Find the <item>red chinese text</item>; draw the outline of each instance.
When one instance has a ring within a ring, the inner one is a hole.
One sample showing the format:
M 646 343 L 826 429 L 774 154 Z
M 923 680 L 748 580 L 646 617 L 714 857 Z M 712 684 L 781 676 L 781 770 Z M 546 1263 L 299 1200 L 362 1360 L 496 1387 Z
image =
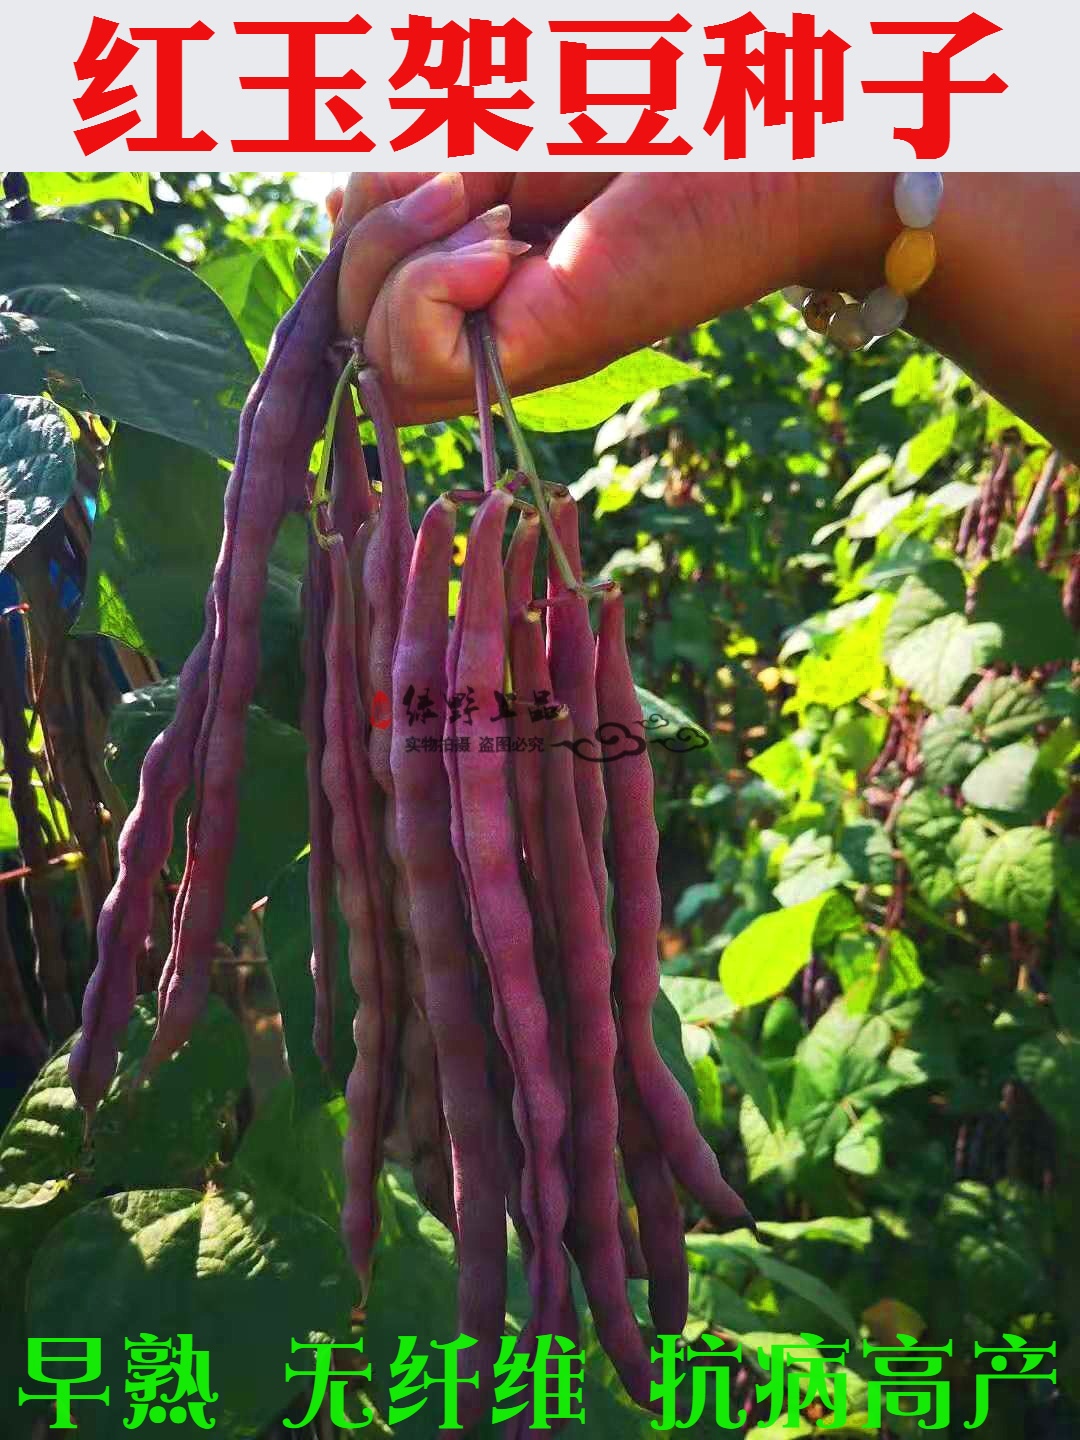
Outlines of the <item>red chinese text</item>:
M 683 52 L 666 37 L 666 33 L 686 33 L 692 25 L 680 14 L 667 21 L 551 21 L 550 30 L 557 34 L 580 33 L 661 34 L 651 47 L 614 47 L 594 46 L 581 41 L 565 40 L 560 43 L 560 112 L 577 116 L 569 123 L 578 141 L 549 143 L 548 150 L 553 155 L 688 155 L 693 147 L 682 137 L 659 140 L 670 119 L 661 112 L 673 110 L 677 102 L 676 70 Z M 647 64 L 647 86 L 642 92 L 595 92 L 589 90 L 588 69 L 591 61 L 638 61 Z M 584 112 L 592 105 L 627 106 L 640 110 L 640 115 L 627 141 L 611 141 L 598 121 Z
M 535 103 L 522 89 L 493 97 L 477 97 L 476 90 L 499 79 L 512 86 L 527 80 L 527 46 L 532 32 L 516 18 L 499 26 L 488 20 L 470 20 L 467 28 L 454 21 L 437 27 L 429 16 L 410 15 L 408 26 L 393 29 L 393 38 L 407 42 L 407 52 L 389 82 L 395 91 L 421 80 L 432 93 L 419 97 L 397 97 L 390 100 L 391 109 L 419 111 L 415 120 L 390 143 L 396 152 L 423 141 L 444 125 L 447 129 L 448 157 L 473 155 L 477 127 L 504 146 L 518 152 L 533 128 L 499 112 L 527 110 Z M 501 59 L 496 56 L 496 41 L 501 42 Z M 437 45 L 440 49 L 437 62 L 432 57 Z

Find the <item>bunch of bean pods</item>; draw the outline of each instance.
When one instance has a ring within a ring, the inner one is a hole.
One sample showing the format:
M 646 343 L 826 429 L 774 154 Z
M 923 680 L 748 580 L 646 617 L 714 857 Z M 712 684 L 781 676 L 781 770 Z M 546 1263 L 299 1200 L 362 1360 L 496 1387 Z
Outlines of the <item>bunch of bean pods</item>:
M 492 1375 L 505 1328 L 508 1216 L 520 1239 L 532 1310 L 518 1345 L 527 1351 L 538 1335 L 577 1336 L 571 1272 L 576 1267 L 598 1336 L 632 1398 L 651 1405 L 651 1352 L 628 1299 L 628 1278 L 645 1278 L 656 1332 L 680 1334 L 687 1318 L 688 1280 L 680 1186 L 721 1229 L 750 1223 L 653 1038 L 660 915 L 652 773 L 625 638 L 620 590 L 582 583 L 577 506 L 565 490 L 536 479 L 481 318 L 473 327 L 485 490 L 439 496 L 412 532 L 404 466 L 377 374 L 336 340 L 337 245 L 278 329 L 266 365 L 243 410 L 236 463 L 225 496 L 224 539 L 206 603 L 204 634 L 181 672 L 176 716 L 146 754 L 137 801 L 120 838 L 118 879 L 99 920 L 97 966 L 85 996 L 82 1032 L 70 1058 L 71 1084 L 90 1115 L 111 1081 L 136 992 L 136 963 L 150 933 L 154 886 L 169 857 L 176 804 L 192 790 L 186 854 L 146 1073 L 185 1043 L 208 993 L 234 839 L 246 716 L 257 679 L 259 618 L 273 539 L 289 511 L 306 510 L 312 520 L 302 605 L 311 846 L 309 870 L 316 1051 L 329 1064 L 338 916 L 344 923 L 355 1007 L 355 1062 L 348 1082 L 343 1235 L 366 1294 L 379 1226 L 377 1183 L 387 1153 L 406 1159 L 423 1203 L 454 1233 L 459 1265 L 459 1320 L 480 1378 L 461 1419 L 472 1424 L 490 1407 Z M 499 477 L 488 396 L 493 378 L 519 451 L 517 472 Z M 352 399 L 354 387 L 377 435 L 381 488 L 369 484 Z M 472 510 L 455 619 L 447 618 L 459 516 Z M 373 700 L 388 698 L 391 725 L 371 725 Z M 324 432 L 323 466 L 312 484 L 308 461 Z

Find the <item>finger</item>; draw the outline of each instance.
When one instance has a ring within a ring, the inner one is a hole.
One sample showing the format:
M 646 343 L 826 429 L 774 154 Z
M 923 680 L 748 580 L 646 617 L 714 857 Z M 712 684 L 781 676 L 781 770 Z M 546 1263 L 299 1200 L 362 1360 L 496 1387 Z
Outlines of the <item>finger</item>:
M 515 266 L 504 287 L 490 301 L 489 316 L 510 388 L 518 394 L 580 377 L 637 347 L 727 309 L 749 303 L 780 283 L 796 222 L 790 185 L 775 183 L 786 177 L 728 175 L 622 174 L 565 227 L 547 255 L 530 258 Z M 472 382 L 467 350 L 448 342 L 458 331 L 443 309 L 437 344 L 423 330 L 432 317 L 423 295 L 410 293 L 414 275 L 404 266 L 393 284 L 393 346 L 395 373 L 409 380 L 394 402 L 403 422 L 418 423 L 456 413 L 471 404 Z
M 506 282 L 515 258 L 528 248 L 525 244 L 497 236 L 459 250 L 435 250 L 413 257 L 398 267 L 379 295 L 363 340 L 365 354 L 383 376 L 392 410 L 397 399 L 410 405 L 431 375 L 471 375 L 468 338 L 465 327 L 466 315 L 488 306 Z M 462 409 L 472 409 L 471 397 Z
M 460 229 L 469 219 L 465 189 L 461 173 L 446 172 L 436 176 L 398 200 L 376 207 L 351 229 L 342 265 L 339 293 L 340 322 L 345 335 L 362 335 L 380 288 L 395 266 L 413 252 Z
M 335 187 L 328 194 L 325 202 L 327 213 L 331 221 L 331 225 L 335 227 L 342 209 L 344 198 L 344 190 L 340 187 Z
M 464 176 L 470 214 L 475 215 L 502 202 L 510 203 L 521 225 L 549 225 L 562 223 L 596 197 L 616 177 L 607 173 L 541 172 L 468 172 Z M 335 219 L 335 235 L 350 228 L 377 206 L 402 198 L 433 177 L 431 172 L 356 172 L 349 177 L 340 213 Z

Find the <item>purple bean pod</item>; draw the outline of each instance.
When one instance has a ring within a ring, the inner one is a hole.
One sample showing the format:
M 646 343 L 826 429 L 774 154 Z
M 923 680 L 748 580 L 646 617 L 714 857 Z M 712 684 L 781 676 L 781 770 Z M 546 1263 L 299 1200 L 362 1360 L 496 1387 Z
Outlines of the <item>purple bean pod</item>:
M 328 1074 L 332 1073 L 337 945 L 337 929 L 333 905 L 334 874 L 330 808 L 321 782 L 324 745 L 324 702 L 326 675 L 323 638 L 329 604 L 329 570 L 326 552 L 309 526 L 308 535 L 308 565 L 302 593 L 304 689 L 300 723 L 307 744 L 306 761 L 310 848 L 308 871 L 308 890 L 312 947 L 310 964 L 315 1000 L 313 1048 Z
M 474 993 L 468 926 L 450 834 L 450 789 L 441 753 L 408 748 L 409 728 L 403 724 L 392 728 L 391 762 L 399 849 L 407 890 L 410 923 L 422 970 L 425 1006 L 434 1044 L 452 1156 L 459 1268 L 458 1317 L 460 1332 L 475 1337 L 480 1390 L 467 1401 L 471 1424 L 489 1402 L 505 1311 L 506 1224 L 502 1185 L 491 1157 L 492 1137 L 498 1129 L 495 1096 L 488 1083 L 485 1057 L 487 1042 Z M 427 510 L 416 539 L 393 669 L 393 710 L 404 715 L 404 695 L 409 686 L 440 693 L 445 677 L 449 580 L 456 521 L 455 505 L 441 497 Z
M 361 442 L 351 393 L 349 389 L 343 397 L 336 421 L 332 462 L 331 498 L 329 516 L 330 529 L 341 535 L 350 550 L 361 525 L 375 513 L 376 506 Z
M 652 1010 L 659 991 L 659 936 L 662 903 L 656 869 L 660 841 L 653 808 L 653 773 L 646 748 L 640 755 L 627 754 L 605 767 L 615 876 L 615 989 L 628 1065 L 645 1110 L 676 1179 L 689 1190 L 718 1226 L 729 1228 L 753 1223 L 741 1199 L 723 1178 L 716 1155 L 697 1128 L 690 1100 L 658 1052 L 652 1029 Z M 626 647 L 623 596 L 617 588 L 604 595 L 596 659 L 596 681 L 600 715 L 632 728 L 644 725 Z
M 226 501 L 226 527 L 212 585 L 214 625 L 206 706 L 194 755 L 195 801 L 188 826 L 188 858 L 174 913 L 173 942 L 159 988 L 158 1024 L 143 1066 L 144 1074 L 181 1047 L 199 1017 L 208 994 L 214 953 L 224 916 L 226 878 L 236 836 L 239 776 L 243 768 L 246 714 L 258 679 L 260 610 L 266 587 L 269 556 L 283 517 L 296 506 L 296 453 L 309 454 L 324 424 L 332 389 L 323 359 L 337 329 L 336 293 L 344 242 L 339 242 L 308 284 L 294 309 L 295 317 L 272 354 L 273 385 L 267 387 L 253 417 L 244 464 L 235 466 Z
M 350 975 L 357 1002 L 354 1030 L 356 1058 L 346 1089 L 349 1122 L 345 1145 L 346 1196 L 341 1219 L 349 1255 L 366 1291 L 379 1223 L 375 1184 L 381 1169 L 383 1140 L 392 1100 L 386 1091 L 387 1003 L 383 982 L 386 968 L 381 953 L 389 938 L 389 925 L 381 914 L 370 807 L 374 789 L 361 740 L 359 695 L 355 665 L 355 610 L 344 543 L 340 536 L 330 536 L 327 550 L 331 581 L 331 598 L 325 637 L 326 673 L 322 781 L 330 806 L 338 902 L 348 930 Z
M 99 916 L 97 930 L 97 963 L 83 998 L 82 1029 L 69 1058 L 69 1076 L 81 1106 L 92 1115 L 115 1073 L 120 1043 L 133 1010 L 137 988 L 137 965 L 152 926 L 154 888 L 171 852 L 176 807 L 192 780 L 194 751 L 207 704 L 210 653 L 215 629 L 214 590 L 207 595 L 203 636 L 181 670 L 174 718 L 150 746 L 143 763 L 137 800 L 125 823 L 118 844 L 118 869 L 115 884 Z M 249 458 L 254 421 L 273 382 L 276 391 L 280 357 L 300 318 L 303 296 L 282 320 L 273 338 L 267 362 L 249 394 L 240 419 L 237 454 L 225 497 L 225 529 L 231 543 Z
M 548 1018 L 534 958 L 532 920 L 520 876 L 506 765 L 495 754 L 495 741 L 506 736 L 506 721 L 492 718 L 494 691 L 504 689 L 507 620 L 500 545 L 512 497 L 496 489 L 479 506 L 471 528 L 454 635 L 448 655 L 447 685 L 451 696 L 472 691 L 478 706 L 472 724 L 448 711 L 445 733 L 451 743 L 469 736 L 469 750 L 450 749 L 445 756 L 450 786 L 452 839 L 468 894 L 472 926 L 492 984 L 495 1029 L 510 1062 L 514 1080 L 514 1120 L 523 1149 L 522 1210 L 535 1248 L 528 1274 L 535 1312 L 530 1323 L 533 1334 L 556 1334 L 569 1306 L 569 1276 L 563 1238 L 570 1202 L 562 1155 L 565 1109 L 551 1065 Z M 493 752 L 478 748 L 487 740 Z
M 374 426 L 377 438 L 382 486 L 378 523 L 369 541 L 363 567 L 363 582 L 370 613 L 370 632 L 368 660 L 372 693 L 391 694 L 394 650 L 410 569 L 414 540 L 410 519 L 405 473 L 394 424 L 376 373 L 368 368 L 360 373 L 358 382 L 363 405 Z M 393 727 L 372 730 L 369 747 L 371 770 L 384 793 L 391 793 L 390 753 Z
M 625 1250 L 619 1228 L 620 1202 L 616 1156 L 619 1119 L 615 1080 L 617 1037 L 611 1002 L 612 959 L 604 919 L 590 885 L 581 885 L 589 866 L 574 786 L 571 720 L 566 708 L 549 726 L 550 745 L 545 754 L 545 819 L 550 873 L 558 894 L 575 900 L 558 906 L 557 916 L 567 1013 L 572 1104 L 573 1192 L 573 1252 L 583 1282 L 600 1342 L 614 1365 L 630 1397 L 649 1408 L 654 1377 L 648 1354 L 628 1299 Z
M 651 1318 L 658 1334 L 681 1334 L 686 1324 L 689 1301 L 689 1269 L 686 1251 L 684 1216 L 672 1175 L 627 1070 L 624 1058 L 620 1058 L 617 1069 L 620 1120 L 619 1141 L 624 1171 L 637 1211 L 638 1235 L 645 1262 Z
M 589 602 L 582 596 L 570 596 L 553 557 L 549 555 L 548 595 L 561 601 L 548 609 L 548 654 L 554 691 L 570 711 L 575 738 L 591 741 L 599 750 L 597 739 L 598 711 L 595 681 L 595 645 L 589 617 Z M 574 755 L 575 788 L 590 871 L 601 915 L 607 915 L 607 876 L 603 846 L 606 810 L 602 766 L 590 760 Z M 571 495 L 557 496 L 551 503 L 551 520 L 576 579 L 581 580 L 582 574 L 577 506 Z

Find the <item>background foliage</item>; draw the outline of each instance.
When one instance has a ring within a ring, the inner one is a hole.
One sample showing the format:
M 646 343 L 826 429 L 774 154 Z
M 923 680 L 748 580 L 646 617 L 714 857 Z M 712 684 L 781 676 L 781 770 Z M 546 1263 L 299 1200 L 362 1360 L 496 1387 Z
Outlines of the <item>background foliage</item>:
M 1080 1273 L 1071 1231 L 1080 1195 L 1080 853 L 1078 647 L 1061 595 L 1076 542 L 1080 481 L 1040 437 L 949 363 L 900 335 L 851 357 L 822 346 L 773 298 L 520 407 L 546 477 L 569 482 L 583 509 L 586 570 L 625 587 L 639 682 L 673 734 L 690 725 L 710 737 L 703 748 L 653 746 L 663 844 L 666 979 L 656 1026 L 730 1175 L 761 1222 L 760 1235 L 715 1236 L 691 1213 L 692 1326 L 758 1342 L 802 1332 L 852 1341 L 850 1434 L 866 1434 L 861 1338 L 953 1343 L 954 1433 L 973 1401 L 973 1344 L 1000 1344 L 1003 1331 L 1057 1347 L 1059 1381 L 996 1386 L 987 1437 L 1080 1434 Z M 383 1383 L 400 1333 L 448 1339 L 453 1331 L 452 1245 L 395 1170 L 385 1184 L 387 1220 L 369 1309 L 360 1315 L 337 1235 L 343 1101 L 310 1055 L 303 744 L 297 728 L 299 591 L 305 541 L 299 520 L 277 544 L 263 626 L 263 673 L 249 728 L 241 823 L 215 1001 L 194 1042 L 140 1091 L 130 1089 L 154 1016 L 144 999 L 89 1146 L 65 1076 L 66 1035 L 44 1010 L 20 886 L 4 886 L 18 980 L 57 1051 L 34 1078 L 5 1052 L 9 1122 L 0 1144 L 0 1410 L 11 1435 L 30 1434 L 28 1413 L 14 1408 L 27 1335 L 84 1327 L 122 1352 L 122 1336 L 146 1327 L 208 1334 L 224 1437 L 269 1433 L 304 1394 L 283 1380 L 290 1336 L 344 1338 L 356 1323 Z M 199 632 L 239 407 L 281 316 L 319 255 L 319 218 L 294 199 L 288 176 L 27 175 L 0 229 L 0 560 L 25 591 L 40 552 L 77 654 L 144 655 L 149 684 L 118 675 L 106 750 L 113 826 L 134 796 L 141 756 L 172 710 L 175 673 Z M 68 857 L 49 893 L 65 921 L 66 999 L 76 1002 L 91 961 L 93 897 L 70 879 L 91 853 L 44 735 L 31 733 L 47 858 Z M 463 420 L 405 433 L 415 507 L 479 476 L 473 423 Z M 587 1434 L 653 1434 L 591 1351 Z M 53 543 L 77 512 L 93 529 L 80 567 Z M 0 849 L 27 850 L 8 783 L 0 799 Z M 79 1409 L 80 1434 L 116 1433 L 102 1406 Z M 437 1420 L 424 1410 L 401 1433 L 433 1434 Z M 339 1080 L 350 1062 L 347 1024 L 338 1038 Z M 515 1281 L 510 1318 L 520 1324 L 522 1285 Z M 209 1236 L 224 1262 L 199 1264 Z M 273 1292 L 253 1255 L 272 1260 Z

